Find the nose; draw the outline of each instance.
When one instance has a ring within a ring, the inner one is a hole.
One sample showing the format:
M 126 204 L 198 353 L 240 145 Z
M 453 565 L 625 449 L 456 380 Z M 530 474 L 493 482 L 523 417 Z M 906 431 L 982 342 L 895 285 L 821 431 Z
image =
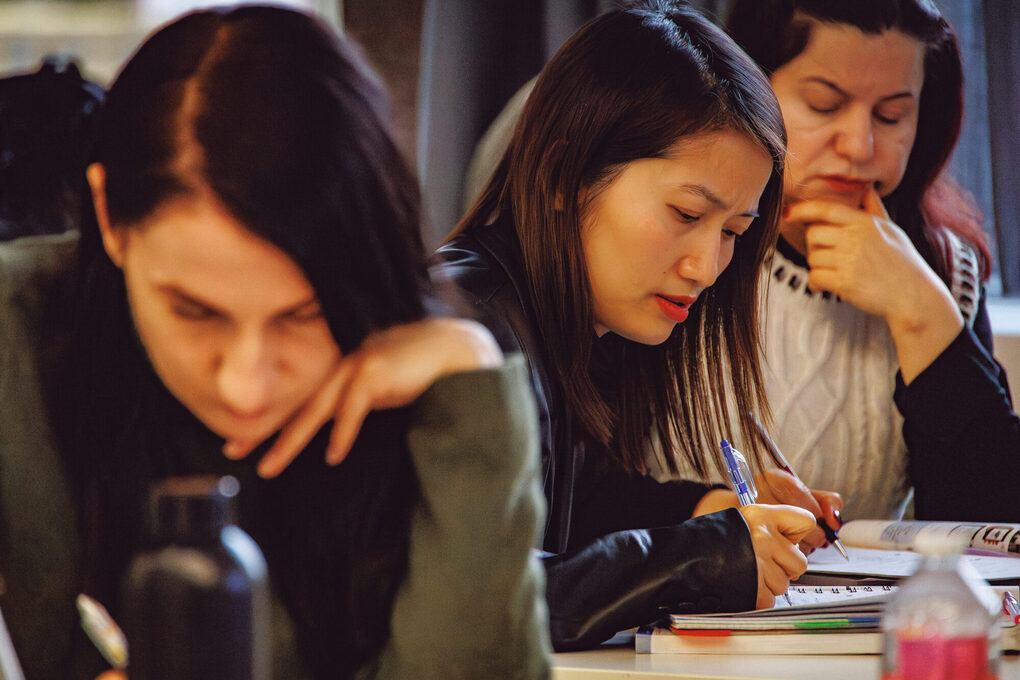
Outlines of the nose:
M 864 162 L 870 160 L 874 153 L 874 140 L 873 119 L 870 111 L 863 108 L 850 111 L 837 122 L 835 147 L 838 154 L 854 163 Z
M 222 352 L 216 374 L 217 385 L 220 397 L 227 408 L 239 415 L 246 416 L 258 415 L 268 407 L 272 391 L 273 369 L 268 344 L 259 331 L 253 330 L 240 331 Z
M 722 234 L 718 228 L 712 229 L 700 229 L 698 233 L 691 234 L 691 238 L 686 245 L 685 251 L 678 260 L 677 269 L 679 276 L 692 282 L 702 289 L 711 286 L 728 263 L 723 261 L 723 255 Z

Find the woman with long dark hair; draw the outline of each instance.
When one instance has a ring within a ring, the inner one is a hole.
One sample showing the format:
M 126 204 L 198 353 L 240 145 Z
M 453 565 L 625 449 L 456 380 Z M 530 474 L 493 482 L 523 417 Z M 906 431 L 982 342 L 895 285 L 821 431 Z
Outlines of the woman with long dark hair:
M 771 265 L 765 345 L 767 361 L 766 390 L 776 416 L 775 438 L 806 482 L 840 490 L 852 517 L 886 517 L 901 514 L 912 486 L 915 516 L 923 519 L 1020 521 L 1012 482 L 1020 472 L 1020 420 L 1013 411 L 1005 374 L 992 357 L 992 338 L 983 289 L 991 263 L 978 212 L 946 173 L 946 164 L 958 139 L 963 112 L 961 55 L 953 29 L 929 0 L 735 0 L 727 20 L 728 31 L 768 74 L 783 111 L 789 144 L 779 246 Z
M 16 240 L 0 251 L 2 376 L 3 546 L 6 593 L 3 612 L 30 677 L 94 677 L 82 632 L 75 633 L 73 594 L 82 590 L 119 612 L 118 586 L 132 552 L 143 543 L 138 519 L 152 481 L 188 474 L 233 474 L 242 481 L 238 521 L 262 547 L 282 616 L 275 618 L 277 677 L 380 677 L 407 678 L 546 677 L 548 670 L 541 570 L 530 553 L 543 512 L 537 484 L 534 409 L 520 358 L 505 360 L 488 331 L 475 322 L 437 316 L 420 240 L 417 185 L 388 134 L 381 90 L 352 46 L 304 13 L 273 7 L 243 6 L 187 14 L 151 36 L 124 67 L 109 91 L 87 177 L 94 205 L 80 235 Z M 302 425 L 312 418 L 334 422 L 306 435 Z
M 758 276 L 776 236 L 785 146 L 780 110 L 764 76 L 722 31 L 687 6 L 645 1 L 598 16 L 572 36 L 542 70 L 504 156 L 478 200 L 438 252 L 437 273 L 455 281 L 474 302 L 479 315 L 505 347 L 526 354 L 539 407 L 548 516 L 543 541 L 553 645 L 560 651 L 595 645 L 618 630 L 655 620 L 662 610 L 709 612 L 768 606 L 807 565 L 796 544 L 825 542 L 813 516 L 800 508 L 752 505 L 738 509 L 734 493 L 696 481 L 659 482 L 647 473 L 653 450 L 667 470 L 687 464 L 704 474 L 718 469 L 720 439 L 737 440 L 753 455 L 759 450 L 752 412 L 767 420 L 758 355 Z M 839 497 L 809 492 L 773 474 L 773 488 L 760 484 L 761 502 L 791 501 L 831 515 Z M 741 424 L 729 431 L 729 416 Z

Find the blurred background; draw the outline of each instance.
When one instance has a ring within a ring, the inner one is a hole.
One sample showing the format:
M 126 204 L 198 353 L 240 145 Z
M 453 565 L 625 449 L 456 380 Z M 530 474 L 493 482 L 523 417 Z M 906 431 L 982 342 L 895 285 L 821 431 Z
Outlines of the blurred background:
M 358 41 L 389 89 L 398 143 L 419 172 L 426 202 L 425 243 L 430 248 L 437 244 L 459 218 L 465 202 L 465 174 L 477 142 L 512 95 L 538 71 L 564 39 L 582 23 L 614 3 L 610 0 L 286 0 L 278 2 L 310 10 Z M 966 68 L 966 115 L 963 136 L 952 161 L 952 174 L 974 195 L 985 216 L 985 225 L 998 264 L 989 291 L 997 298 L 992 317 L 998 331 L 1015 337 L 1020 355 L 1020 199 L 1018 165 L 1020 137 L 1016 131 L 1020 109 L 1020 5 L 1017 0 L 935 0 L 960 37 Z M 85 77 L 106 86 L 140 40 L 160 23 L 190 8 L 218 3 L 176 0 L 0 0 L 0 75 L 35 71 L 45 55 L 58 54 L 74 59 Z M 695 0 L 691 2 L 715 18 L 724 16 L 729 0 Z

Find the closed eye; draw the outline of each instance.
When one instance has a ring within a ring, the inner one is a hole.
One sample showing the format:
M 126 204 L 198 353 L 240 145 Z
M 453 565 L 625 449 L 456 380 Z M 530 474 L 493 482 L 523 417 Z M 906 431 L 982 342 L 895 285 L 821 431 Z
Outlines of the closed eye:
M 286 320 L 296 323 L 306 323 L 315 322 L 323 318 L 323 311 L 321 305 L 317 302 L 304 306 L 285 315 Z
M 212 309 L 203 305 L 194 302 L 186 301 L 179 301 L 174 303 L 172 310 L 177 317 L 190 321 L 199 321 L 219 318 L 219 313 Z
M 873 115 L 876 119 L 882 123 L 890 125 L 895 125 L 901 122 L 906 113 L 907 112 L 887 111 L 876 110 Z
M 683 210 L 674 206 L 670 206 L 670 207 L 684 223 L 692 223 L 697 221 L 700 219 L 700 215 L 697 215 L 686 212 Z
M 808 104 L 809 108 L 812 112 L 823 114 L 833 113 L 840 109 L 838 105 L 829 106 L 825 107 Z

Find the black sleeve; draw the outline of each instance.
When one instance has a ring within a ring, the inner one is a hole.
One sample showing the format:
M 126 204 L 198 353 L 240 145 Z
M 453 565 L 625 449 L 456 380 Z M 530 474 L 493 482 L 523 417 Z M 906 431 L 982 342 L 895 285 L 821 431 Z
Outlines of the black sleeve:
M 990 355 L 994 355 L 993 340 L 993 333 L 987 308 L 985 292 L 983 288 L 980 292 L 979 301 L 973 324 L 973 329 L 976 336 L 980 342 L 987 350 Z
M 551 639 L 555 651 L 571 651 L 594 647 L 619 631 L 656 621 L 667 612 L 708 613 L 720 611 L 742 611 L 754 608 L 757 592 L 756 563 L 748 529 L 739 510 L 729 509 L 670 526 L 610 533 L 574 550 L 558 555 L 545 554 L 543 560 L 546 570 Z
M 1004 373 L 972 329 L 966 326 L 945 351 L 907 387 L 898 374 L 894 399 L 904 418 L 903 432 L 909 453 L 909 472 L 915 488 L 915 514 L 918 519 L 945 520 L 1020 522 L 1020 504 L 1017 500 L 1016 481 L 1020 476 L 1020 419 L 1014 411 Z
M 572 550 L 601 536 L 620 530 L 641 529 L 678 524 L 692 517 L 695 506 L 710 488 L 721 488 L 690 480 L 658 481 L 650 476 L 626 470 L 611 461 L 603 464 L 588 464 L 579 472 L 575 484 L 570 540 L 567 549 Z
M 984 290 L 982 288 L 978 307 L 973 325 L 974 334 L 979 342 L 985 349 L 988 356 L 994 358 L 994 337 L 987 308 L 986 300 Z M 1004 368 L 996 362 L 999 372 L 998 383 L 1006 393 L 1007 397 L 1011 399 L 1011 396 L 1007 380 L 1007 376 Z

